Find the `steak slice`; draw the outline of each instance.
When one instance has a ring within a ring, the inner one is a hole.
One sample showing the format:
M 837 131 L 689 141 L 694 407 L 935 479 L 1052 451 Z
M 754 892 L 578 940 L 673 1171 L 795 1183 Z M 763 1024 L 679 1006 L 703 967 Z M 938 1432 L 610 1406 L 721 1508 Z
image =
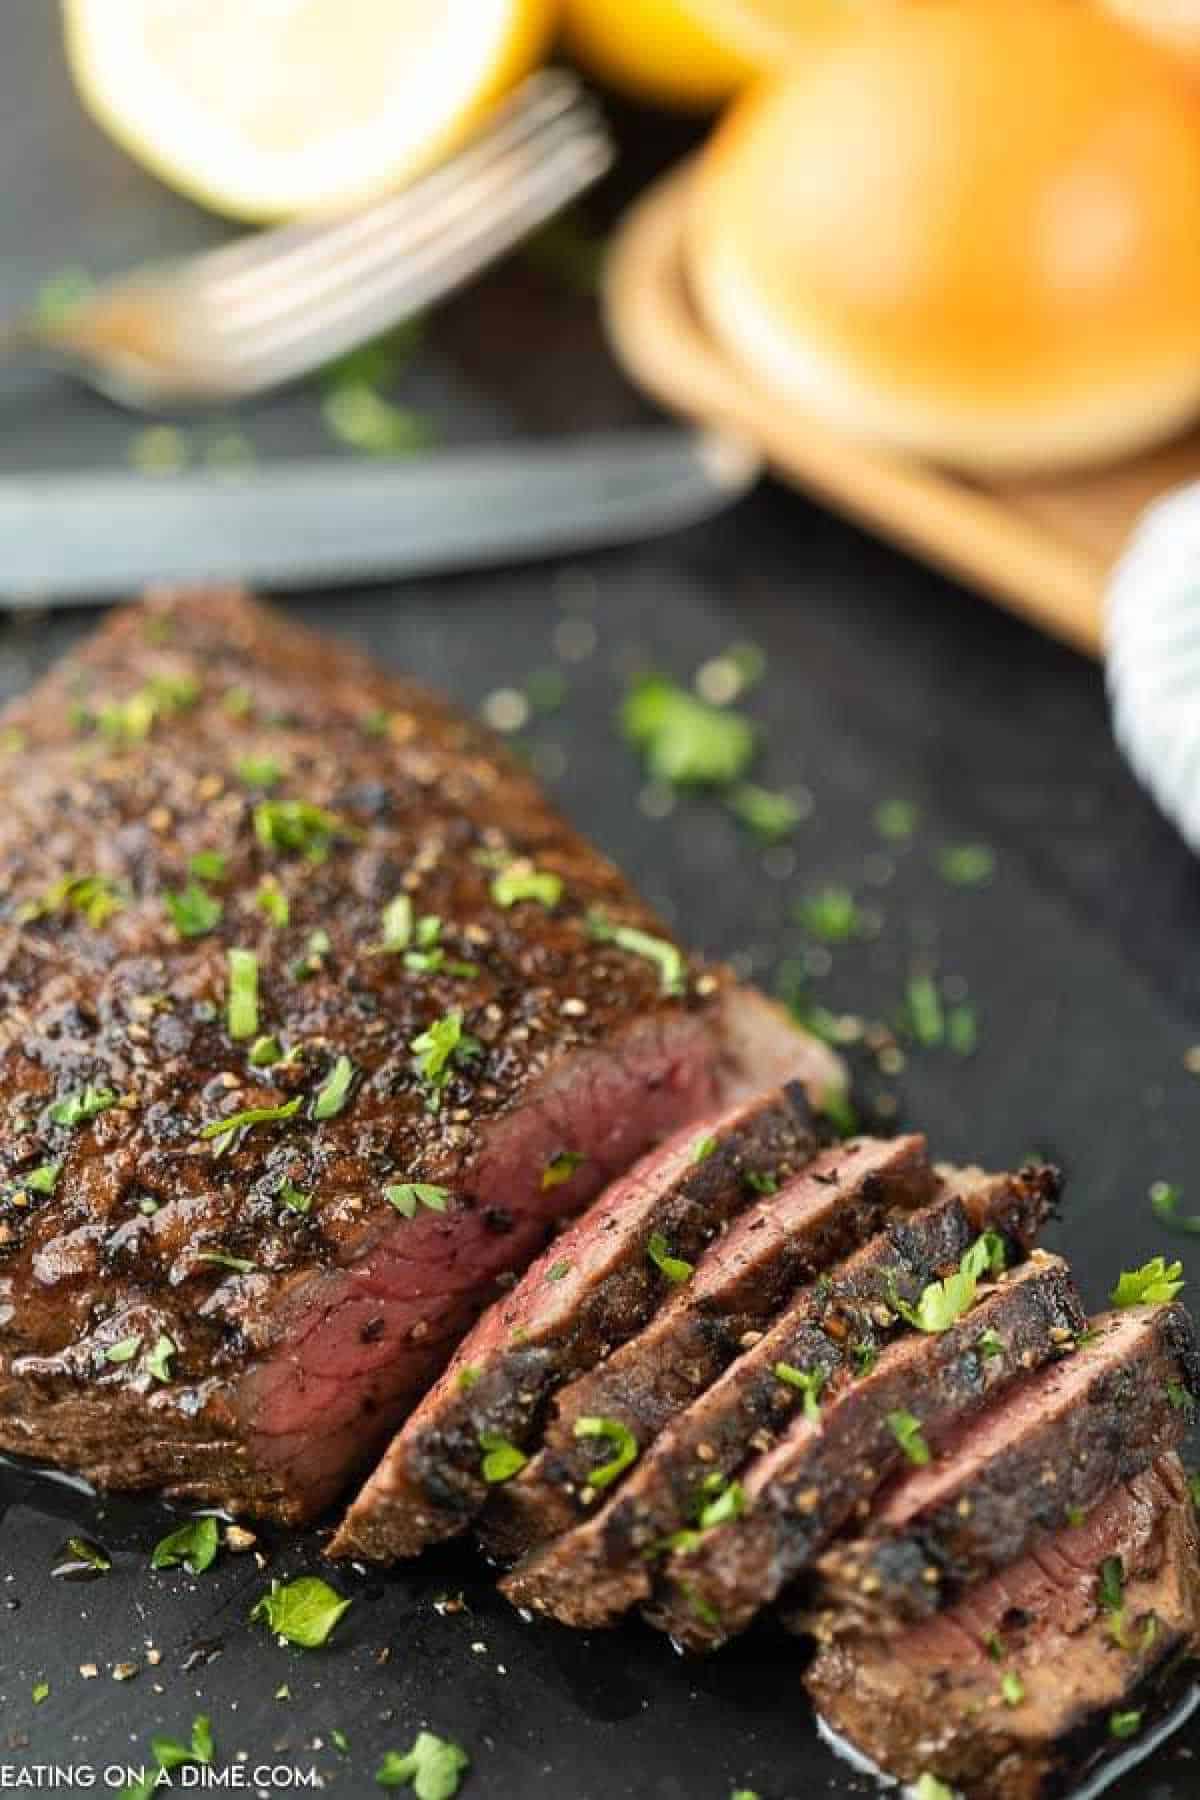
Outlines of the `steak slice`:
M 933 1774 L 975 1800 L 1051 1800 L 1069 1792 L 1130 1734 L 1145 1730 L 1193 1679 L 1185 1664 L 1200 1650 L 1200 1546 L 1186 1479 L 1175 1455 L 1112 1489 L 1082 1525 L 1059 1532 L 1022 1560 L 970 1591 L 951 1609 L 888 1639 L 841 1639 L 818 1652 L 805 1681 L 822 1719 L 880 1768 L 903 1782 Z M 1118 1558 L 1124 1584 L 1121 1614 L 1103 1610 L 1103 1566 Z M 1114 1735 L 1113 1716 L 1125 1715 Z
M 724 1088 L 794 1075 L 831 1080 L 836 1066 L 762 1000 L 683 960 L 614 868 L 557 816 L 532 780 L 491 736 L 435 698 L 235 595 L 219 593 L 122 613 L 4 718 L 17 743 L 0 834 L 0 1448 L 59 1462 L 106 1486 L 147 1486 L 297 1521 L 324 1506 L 402 1417 L 508 1272 L 525 1267 L 553 1229 L 661 1137 L 719 1105 Z M 558 1186 L 543 1177 L 563 1149 L 582 1158 Z M 231 949 L 241 981 L 235 1036 L 229 1015 Z
M 643 1159 L 551 1244 L 507 1297 L 489 1311 L 463 1342 L 445 1374 L 412 1414 L 346 1516 L 330 1550 L 334 1556 L 357 1555 L 380 1561 L 408 1556 L 463 1529 L 481 1510 L 489 1494 L 487 1446 L 492 1439 L 516 1446 L 528 1443 L 544 1401 L 557 1385 L 635 1332 L 672 1289 L 672 1275 L 687 1269 L 711 1238 L 753 1198 L 751 1179 L 785 1179 L 817 1150 L 814 1118 L 802 1086 L 794 1084 L 753 1098 L 681 1131 Z
M 824 1371 L 831 1390 L 817 1417 L 796 1415 L 777 1444 L 749 1465 L 740 1479 L 745 1511 L 672 1552 L 661 1566 L 647 1617 L 688 1648 L 710 1648 L 740 1631 L 797 1576 L 853 1517 L 864 1514 L 874 1494 L 905 1462 L 936 1453 L 961 1421 L 974 1414 L 1027 1371 L 1052 1359 L 1084 1328 L 1084 1314 L 1067 1266 L 1062 1260 L 1036 1250 L 1027 1264 L 999 1278 L 951 1328 L 936 1334 L 911 1333 L 886 1346 L 869 1374 L 854 1380 L 834 1364 Z
M 1187 1310 L 1178 1304 L 1122 1310 L 1096 1319 L 1076 1353 L 1017 1382 L 995 1405 L 951 1435 L 937 1464 L 905 1473 L 885 1492 L 865 1536 L 829 1550 L 819 1563 L 821 1617 L 826 1629 L 892 1629 L 928 1616 L 960 1590 L 1017 1560 L 1045 1534 L 1053 1533 L 1096 1504 L 1107 1491 L 1182 1443 L 1200 1391 L 1200 1352 Z
M 511 1481 L 495 1489 L 476 1531 L 490 1554 L 509 1562 L 575 1523 L 598 1494 L 587 1478 L 605 1458 L 595 1439 L 574 1434 L 577 1420 L 596 1416 L 622 1425 L 642 1452 L 672 1418 L 707 1387 L 800 1282 L 810 1281 L 879 1229 L 892 1208 L 913 1208 L 928 1200 L 936 1183 L 921 1136 L 890 1141 L 858 1140 L 825 1150 L 778 1192 L 754 1202 L 706 1251 L 690 1281 L 682 1284 L 639 1333 L 556 1393 L 538 1455 Z
M 626 1476 L 623 1486 L 588 1519 L 526 1558 L 500 1584 L 513 1603 L 550 1614 L 565 1623 L 587 1627 L 608 1624 L 651 1594 L 654 1554 L 672 1534 L 693 1524 L 704 1482 L 732 1474 L 757 1450 L 767 1449 L 801 1404 L 801 1392 L 776 1378 L 779 1361 L 804 1370 L 853 1367 L 875 1355 L 900 1324 L 894 1311 L 880 1303 L 886 1285 L 911 1304 L 929 1281 L 954 1269 L 978 1232 L 991 1228 L 1006 1236 L 1017 1255 L 1025 1252 L 1058 1195 L 1056 1171 L 1033 1167 L 1017 1176 L 983 1177 L 976 1171 L 943 1174 L 947 1190 L 925 1209 L 894 1222 L 828 1278 L 799 1294 L 753 1346 L 740 1355 L 701 1396 L 670 1422 Z

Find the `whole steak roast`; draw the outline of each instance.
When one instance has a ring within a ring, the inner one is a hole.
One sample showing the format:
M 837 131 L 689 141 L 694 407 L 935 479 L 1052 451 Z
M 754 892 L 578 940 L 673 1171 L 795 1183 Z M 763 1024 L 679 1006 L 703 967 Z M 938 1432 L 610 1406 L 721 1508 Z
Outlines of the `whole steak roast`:
M 230 592 L 126 610 L 5 716 L 0 823 L 0 1448 L 66 1464 L 104 1486 L 150 1486 L 292 1521 L 313 1515 L 363 1466 L 440 1370 L 477 1314 L 570 1216 L 664 1135 L 749 1092 L 798 1077 L 816 1098 L 839 1078 L 836 1060 L 759 998 L 685 958 L 617 872 L 552 810 L 534 782 L 490 735 L 434 698 Z

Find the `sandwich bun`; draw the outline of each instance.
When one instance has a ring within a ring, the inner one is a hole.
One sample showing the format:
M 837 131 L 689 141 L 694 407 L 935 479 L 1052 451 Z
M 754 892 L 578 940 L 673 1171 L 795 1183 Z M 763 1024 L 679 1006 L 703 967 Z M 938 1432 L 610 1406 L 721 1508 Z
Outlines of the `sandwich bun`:
M 783 401 L 863 441 L 985 473 L 1044 469 L 1117 457 L 1171 433 L 1200 410 L 1200 115 L 1193 88 L 1174 61 L 1101 10 L 1064 0 L 933 0 L 856 15 L 834 35 L 819 33 L 782 83 L 744 98 L 702 154 L 683 236 L 687 274 L 699 311 L 732 358 Z

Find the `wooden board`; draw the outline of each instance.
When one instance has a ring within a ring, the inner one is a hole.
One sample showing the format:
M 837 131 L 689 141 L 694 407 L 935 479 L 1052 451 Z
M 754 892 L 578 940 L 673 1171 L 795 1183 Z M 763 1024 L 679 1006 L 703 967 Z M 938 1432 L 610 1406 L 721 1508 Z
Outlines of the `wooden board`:
M 866 449 L 789 407 L 754 384 L 709 333 L 692 306 L 683 273 L 680 242 L 691 169 L 686 163 L 650 189 L 630 213 L 615 241 L 606 279 L 606 315 L 611 340 L 627 371 L 662 403 L 693 418 L 729 427 L 760 447 L 777 473 L 951 573 L 1080 650 L 1099 657 L 1103 647 L 1103 598 L 1110 570 L 1145 505 L 1180 484 L 1200 477 L 1200 431 L 1124 464 L 1052 478 L 1042 476 L 987 484 L 913 460 Z

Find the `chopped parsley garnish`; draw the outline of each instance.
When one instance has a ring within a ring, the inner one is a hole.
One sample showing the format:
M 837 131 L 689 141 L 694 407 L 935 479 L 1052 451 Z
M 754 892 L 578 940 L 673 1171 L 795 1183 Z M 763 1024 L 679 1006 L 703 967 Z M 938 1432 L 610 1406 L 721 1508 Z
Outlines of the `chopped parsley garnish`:
M 460 1392 L 464 1393 L 469 1392 L 476 1386 L 481 1378 L 482 1370 L 476 1365 L 466 1364 L 457 1372 L 456 1384 Z
M 1005 1703 L 1009 1707 L 1015 1707 L 1020 1705 L 1026 1697 L 1026 1692 L 1024 1684 L 1020 1676 L 1014 1671 L 1010 1670 L 1005 1672 L 1001 1679 L 1001 1693 Z
M 743 1486 L 736 1480 L 726 1482 L 722 1477 L 722 1485 L 717 1495 L 702 1506 L 698 1516 L 698 1523 L 701 1531 L 707 1531 L 741 1517 L 746 1508 L 746 1496 Z
M 332 950 L 332 942 L 328 933 L 324 928 L 319 927 L 308 933 L 304 953 L 290 964 L 289 973 L 296 981 L 304 981 L 321 972 L 325 958 Z
M 341 1596 L 320 1577 L 303 1576 L 285 1584 L 273 1579 L 269 1592 L 260 1597 L 250 1615 L 252 1621 L 264 1621 L 272 1633 L 290 1643 L 305 1649 L 318 1648 L 326 1642 L 335 1626 L 353 1602 Z
M 459 1745 L 422 1730 L 408 1752 L 388 1751 L 376 1773 L 376 1782 L 384 1788 L 394 1788 L 411 1783 L 416 1800 L 452 1800 L 457 1793 L 464 1773 L 470 1765 L 470 1757 Z
M 593 941 L 611 943 L 619 948 L 652 961 L 659 967 L 661 992 L 670 996 L 683 995 L 685 967 L 683 955 L 677 946 L 634 927 L 612 924 L 600 909 L 592 909 L 587 916 L 587 926 Z
M 995 868 L 995 853 L 987 846 L 975 842 L 961 845 L 943 847 L 937 854 L 937 868 L 944 880 L 953 885 L 964 886 L 975 886 L 984 884 L 990 880 Z
M 299 1189 L 289 1178 L 285 1178 L 278 1190 L 278 1199 L 290 1211 L 302 1216 L 310 1211 L 312 1204 L 312 1196 Z
M 67 1538 L 67 1548 L 77 1565 L 83 1565 L 99 1575 L 111 1571 L 112 1565 L 111 1559 L 106 1552 L 87 1538 L 75 1535 Z
M 562 897 L 563 887 L 562 877 L 552 872 L 540 871 L 528 863 L 518 862 L 508 866 L 493 877 L 490 890 L 492 898 L 499 907 L 506 909 L 525 901 L 534 901 L 549 909 L 555 907 Z
M 853 1136 L 858 1129 L 858 1120 L 856 1111 L 847 1089 L 843 1087 L 831 1087 L 826 1090 L 816 1110 L 830 1125 L 839 1137 L 844 1139 Z
M 223 912 L 223 902 L 209 893 L 194 879 L 180 892 L 164 891 L 163 903 L 176 930 L 184 938 L 197 938 L 210 932 L 220 923 Z
M 43 1680 L 33 1684 L 31 1691 L 31 1697 L 34 1705 L 41 1705 L 49 1696 L 51 1691 L 49 1683 Z
M 165 1334 L 160 1334 L 145 1361 L 146 1369 L 154 1379 L 164 1384 L 169 1383 L 172 1379 L 171 1362 L 177 1351 L 177 1347 L 171 1337 Z
M 432 1184 L 411 1182 L 391 1185 L 384 1188 L 384 1197 L 394 1209 L 408 1219 L 415 1218 L 419 1205 L 435 1212 L 445 1213 L 450 1197 L 449 1191 L 444 1187 Z
M 737 819 L 765 844 L 779 843 L 794 831 L 804 816 L 801 808 L 787 793 L 769 790 L 753 783 L 739 783 L 726 796 L 726 804 Z
M 286 927 L 290 920 L 290 905 L 287 897 L 275 883 L 269 880 L 264 880 L 255 894 L 255 904 L 273 924 L 279 927 Z
M 777 1178 L 774 1174 L 749 1171 L 744 1176 L 745 1185 L 756 1194 L 764 1196 L 771 1196 L 778 1192 L 779 1183 Z
M 236 1144 L 247 1131 L 259 1125 L 287 1120 L 295 1116 L 303 1104 L 303 1096 L 298 1096 L 277 1106 L 251 1108 L 213 1121 L 202 1127 L 199 1134 L 202 1139 L 213 1141 L 213 1156 L 219 1157 Z
M 143 1340 L 140 1334 L 122 1339 L 107 1347 L 104 1353 L 105 1362 L 115 1365 L 121 1365 L 131 1361 L 137 1356 Z
M 998 1332 L 994 1328 L 988 1327 L 976 1341 L 976 1351 L 987 1361 L 1003 1355 L 1004 1351 L 1004 1344 Z
M 250 690 L 243 686 L 234 686 L 224 692 L 221 702 L 224 711 L 232 718 L 244 718 L 253 710 L 253 696 Z
M 572 1267 L 571 1263 L 565 1259 L 560 1259 L 550 1266 L 547 1272 L 546 1279 L 551 1282 L 557 1283 L 566 1278 Z
M 52 1161 L 43 1164 L 28 1172 L 19 1179 L 18 1185 L 23 1190 L 44 1195 L 53 1195 L 62 1167 L 62 1161 Z
M 1125 1574 L 1123 1561 L 1120 1556 L 1110 1556 L 1101 1563 L 1098 1579 L 1097 1601 L 1101 1610 L 1111 1614 L 1120 1612 L 1124 1603 L 1124 1592 Z
M 314 1121 L 324 1121 L 339 1115 L 347 1104 L 355 1074 L 355 1066 L 349 1057 L 343 1054 L 338 1057 L 329 1073 L 314 1097 L 311 1114 Z
M 740 714 L 708 704 L 664 677 L 648 674 L 634 683 L 621 708 L 621 727 L 628 741 L 642 753 L 650 776 L 668 784 L 727 787 L 737 782 L 745 773 L 754 755 L 756 744 L 754 727 Z
M 917 828 L 919 813 L 915 804 L 905 799 L 898 798 L 879 803 L 874 814 L 874 825 L 879 834 L 890 841 L 900 842 L 911 838 Z
M 143 741 L 161 720 L 174 716 L 195 704 L 201 694 L 198 682 L 189 675 L 161 675 L 155 677 L 124 701 L 112 701 L 100 706 L 95 717 L 95 725 L 102 735 L 119 744 Z M 169 432 L 172 439 L 182 441 L 181 434 L 163 426 L 138 435 L 147 440 L 154 431 Z
M 681 1284 L 687 1281 L 693 1273 L 693 1265 L 684 1259 L 672 1255 L 668 1244 L 663 1234 L 655 1232 L 648 1239 L 646 1254 L 648 1258 L 672 1284 Z
M 344 820 L 323 808 L 304 801 L 262 801 L 254 808 L 254 830 L 259 843 L 266 849 L 303 855 L 313 862 L 324 861 L 336 839 L 353 835 Z
M 413 903 L 408 893 L 400 893 L 386 905 L 382 914 L 382 950 L 389 952 L 398 952 L 406 950 L 412 941 L 414 920 Z
M 793 907 L 793 915 L 798 923 L 812 935 L 827 943 L 843 943 L 863 935 L 865 927 L 860 908 L 849 890 L 839 886 L 829 886 L 803 898 Z
M 479 1434 L 479 1445 L 482 1452 L 481 1473 L 483 1480 L 490 1485 L 495 1485 L 508 1481 L 524 1467 L 528 1458 L 518 1447 L 499 1433 L 484 1431 Z
M 216 1558 L 219 1546 L 219 1530 L 217 1520 L 208 1514 L 191 1520 L 158 1541 L 151 1554 L 151 1567 L 157 1570 L 183 1565 L 191 1575 L 199 1575 L 209 1568 Z
M 961 1004 L 950 1008 L 946 1018 L 946 1036 L 949 1047 L 954 1054 L 965 1057 L 973 1054 L 978 1044 L 978 1027 L 975 1011 L 970 1005 Z
M 923 1772 L 918 1780 L 914 1793 L 914 1800 L 955 1800 L 954 1791 L 937 1777 L 929 1772 Z
M 541 1185 L 542 1191 L 549 1191 L 567 1182 L 588 1159 L 583 1153 L 567 1150 L 562 1150 L 555 1153 L 542 1171 Z
M 710 1134 L 699 1139 L 693 1144 L 691 1152 L 691 1163 L 696 1164 L 704 1162 L 714 1154 L 718 1146 L 718 1140 L 716 1136 Z
M 70 1129 L 90 1122 L 117 1104 L 118 1096 L 113 1090 L 88 1083 L 84 1088 L 68 1095 L 52 1104 L 48 1110 L 48 1116 L 53 1123 Z
M 171 1769 L 185 1766 L 190 1763 L 211 1764 L 215 1753 L 215 1748 L 210 1719 L 205 1715 L 198 1715 L 193 1721 L 190 1742 L 186 1745 L 175 1740 L 158 1737 L 152 1739 L 152 1752 L 160 1769 Z
M 322 400 L 321 409 L 324 422 L 330 434 L 350 448 L 367 455 L 382 456 L 409 455 L 428 448 L 434 437 L 433 425 L 427 416 L 392 402 L 366 383 L 346 381 L 334 386 Z
M 1188 1235 L 1200 1235 L 1200 1216 L 1181 1214 L 1182 1192 L 1178 1187 L 1161 1180 L 1155 1182 L 1148 1192 L 1154 1214 L 1168 1229 Z
M 268 789 L 276 786 L 283 776 L 283 768 L 277 759 L 269 755 L 245 755 L 235 762 L 235 772 L 239 780 L 247 786 Z
M 609 1460 L 592 1469 L 586 1477 L 587 1486 L 598 1490 L 608 1486 L 637 1459 L 639 1447 L 637 1440 L 631 1430 L 621 1421 L 611 1418 L 589 1415 L 576 1419 L 573 1429 L 576 1439 L 602 1440 L 613 1446 L 613 1454 Z
M 410 1043 L 417 1071 L 428 1091 L 427 1106 L 430 1111 L 438 1111 L 442 1092 L 450 1081 L 453 1064 L 482 1054 L 482 1044 L 464 1030 L 462 1011 L 454 1010 L 437 1019 Z
M 1197 1403 L 1194 1395 L 1190 1389 L 1182 1383 L 1168 1380 L 1166 1387 L 1167 1400 L 1173 1409 L 1183 1414 L 1190 1420 L 1195 1417 Z
M 908 1411 L 901 1409 L 887 1413 L 887 1424 L 898 1445 L 908 1460 L 917 1466 L 924 1466 L 932 1462 L 931 1452 L 923 1434 L 919 1420 Z
M 854 1343 L 851 1347 L 851 1354 L 854 1365 L 856 1378 L 861 1378 L 871 1372 L 879 1359 L 879 1350 L 873 1343 L 864 1340 Z
M 1121 1741 L 1130 1739 L 1138 1733 L 1142 1725 L 1143 1713 L 1139 1710 L 1113 1711 L 1109 1720 L 1109 1732 L 1113 1738 Z
M 946 1032 L 945 1015 L 939 990 L 933 978 L 926 974 L 916 974 L 910 978 L 906 993 L 906 1020 L 909 1031 L 917 1043 L 925 1048 L 936 1048 L 944 1044 Z
M 197 1260 L 203 1262 L 226 1268 L 238 1273 L 251 1273 L 258 1267 L 252 1260 L 241 1258 L 223 1250 L 197 1251 Z
M 940 1334 L 951 1328 L 974 1304 L 980 1278 L 989 1273 L 998 1273 L 1004 1269 L 1005 1250 L 1003 1241 L 996 1232 L 988 1231 L 981 1235 L 962 1257 L 959 1270 L 942 1280 L 936 1280 L 926 1285 L 915 1306 L 906 1303 L 897 1295 L 894 1275 L 889 1275 L 887 1286 L 887 1302 L 890 1307 L 916 1329 L 929 1334 Z
M 783 1361 L 778 1361 L 772 1369 L 776 1379 L 800 1392 L 803 1397 L 803 1410 L 805 1417 L 814 1422 L 820 1419 L 819 1399 L 826 1381 L 825 1371 L 818 1369 L 808 1372 L 799 1369 Z
M 248 1053 L 248 1061 L 252 1067 L 258 1068 L 273 1067 L 283 1059 L 283 1051 L 278 1038 L 271 1035 L 264 1035 L 256 1038 Z
M 195 853 L 189 860 L 189 873 L 198 880 L 216 882 L 223 880 L 227 873 L 227 858 L 223 853 L 213 850 L 206 850 Z
M 231 948 L 228 953 L 229 980 L 227 1010 L 227 1019 L 230 1036 L 236 1041 L 255 1037 L 258 1031 L 259 1019 L 258 994 L 258 960 L 254 953 L 243 948 Z
M 1068 1505 L 1065 1510 L 1065 1516 L 1068 1526 L 1074 1529 L 1082 1525 L 1086 1517 L 1085 1509 L 1076 1505 Z
M 39 900 L 26 903 L 17 910 L 17 923 L 29 923 L 52 914 L 77 913 L 92 928 L 99 929 L 115 914 L 123 910 L 127 900 L 119 885 L 106 876 L 94 875 L 68 876 L 55 883 Z
M 1135 1270 L 1122 1272 L 1118 1282 L 1111 1295 L 1112 1304 L 1119 1310 L 1140 1304 L 1168 1303 L 1177 1296 L 1185 1284 L 1182 1264 L 1179 1260 L 1168 1265 L 1162 1256 L 1158 1256 Z

